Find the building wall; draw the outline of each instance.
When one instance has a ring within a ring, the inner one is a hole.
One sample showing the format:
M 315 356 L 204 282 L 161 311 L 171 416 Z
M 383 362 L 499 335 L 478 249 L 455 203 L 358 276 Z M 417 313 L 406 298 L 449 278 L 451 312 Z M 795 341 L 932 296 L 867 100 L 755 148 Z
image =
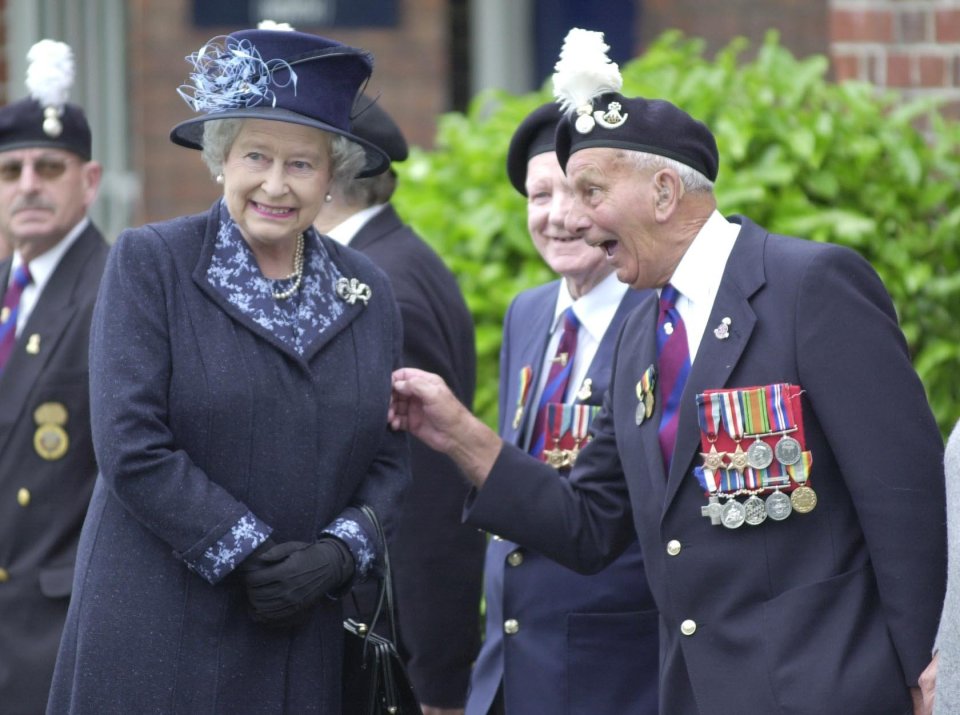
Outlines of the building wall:
M 859 79 L 904 91 L 909 96 L 932 94 L 950 101 L 948 111 L 960 118 L 960 0 L 728 0 L 722 3 L 704 3 L 699 0 L 637 0 L 637 51 L 666 28 L 678 28 L 689 36 L 703 37 L 712 53 L 740 34 L 757 43 L 770 27 L 779 30 L 782 43 L 798 56 L 821 53 L 831 56 L 836 79 Z M 187 64 L 182 60 L 210 37 L 236 28 L 193 28 L 191 21 L 192 0 L 128 0 L 127 88 L 131 171 L 141 178 L 140 197 L 133 209 L 134 224 L 205 210 L 219 193 L 196 152 L 175 146 L 168 139 L 169 128 L 192 114 L 174 90 L 186 78 Z M 369 88 L 396 117 L 413 145 L 431 146 L 438 116 L 464 100 L 464 68 L 451 66 L 451 56 L 469 57 L 469 42 L 463 25 L 468 0 L 398 0 L 399 20 L 395 28 L 346 30 L 320 27 L 299 27 L 372 51 L 377 62 Z M 0 0 L 0 50 L 11 28 L 6 27 L 8 0 Z M 7 69 L 4 52 L 0 51 L 0 102 L 6 98 Z
M 856 79 L 899 90 L 909 97 L 936 96 L 946 100 L 944 112 L 960 119 L 960 0 L 832 0 L 830 9 L 829 38 L 835 75 L 838 80 Z

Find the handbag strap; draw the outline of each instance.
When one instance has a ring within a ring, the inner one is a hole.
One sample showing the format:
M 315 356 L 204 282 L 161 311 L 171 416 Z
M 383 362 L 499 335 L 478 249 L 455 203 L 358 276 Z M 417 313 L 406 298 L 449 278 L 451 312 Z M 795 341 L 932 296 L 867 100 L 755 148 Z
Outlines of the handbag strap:
M 361 511 L 373 525 L 382 547 L 383 557 L 383 566 L 380 576 L 380 583 L 376 609 L 369 625 L 369 629 L 365 637 L 365 648 L 366 641 L 373 632 L 385 605 L 387 612 L 387 619 L 390 630 L 391 639 L 394 644 L 398 643 L 396 630 L 391 567 L 390 563 L 388 546 L 383 528 L 373 508 L 368 505 L 364 504 L 359 507 Z

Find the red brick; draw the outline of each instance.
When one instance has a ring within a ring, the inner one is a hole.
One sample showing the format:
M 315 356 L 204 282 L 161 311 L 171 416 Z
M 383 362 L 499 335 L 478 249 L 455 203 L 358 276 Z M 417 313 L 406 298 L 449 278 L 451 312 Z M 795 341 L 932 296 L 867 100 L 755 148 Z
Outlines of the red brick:
M 893 41 L 893 15 L 892 11 L 876 10 L 836 10 L 830 13 L 830 38 L 832 42 L 873 42 L 888 43 Z
M 897 14 L 896 18 L 897 34 L 897 41 L 903 43 L 917 43 L 929 41 L 930 37 L 929 23 L 930 13 L 923 11 L 905 11 Z
M 911 86 L 911 56 L 901 53 L 890 53 L 887 58 L 886 65 L 886 85 L 892 87 L 907 87 Z
M 832 65 L 834 78 L 838 82 L 861 79 L 861 63 L 860 58 L 854 55 L 838 55 L 833 57 Z
M 935 12 L 935 40 L 941 43 L 948 42 L 960 42 L 960 10 L 940 10 Z
M 924 87 L 941 87 L 948 85 L 947 78 L 948 74 L 947 63 L 944 57 L 933 55 L 921 55 L 915 58 L 916 65 L 919 71 L 919 86 Z

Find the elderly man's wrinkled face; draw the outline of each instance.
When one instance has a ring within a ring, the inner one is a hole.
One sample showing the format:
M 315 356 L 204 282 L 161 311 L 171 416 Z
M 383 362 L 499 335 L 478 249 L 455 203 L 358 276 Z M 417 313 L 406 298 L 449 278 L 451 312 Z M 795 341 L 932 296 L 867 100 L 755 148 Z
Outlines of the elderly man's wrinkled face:
M 640 171 L 626 159 L 620 150 L 608 148 L 590 148 L 574 152 L 567 162 L 566 173 L 573 190 L 573 202 L 565 224 L 569 231 L 583 237 L 587 244 L 602 248 L 609 264 L 613 266 L 620 281 L 639 289 L 661 285 L 669 278 L 671 270 L 656 239 L 657 224 L 654 211 L 657 196 L 652 171 Z
M 611 272 L 603 252 L 595 247 L 587 245 L 581 237 L 570 233 L 565 227 L 565 218 L 572 202 L 572 193 L 554 152 L 548 152 L 532 156 L 528 163 L 525 187 L 528 195 L 527 213 L 527 226 L 535 246 L 550 268 L 565 278 L 571 293 L 575 298 L 588 291 Z
M 244 238 L 256 251 L 258 247 L 270 248 L 282 243 L 287 243 L 309 227 L 322 206 L 331 178 L 330 135 L 317 128 L 285 122 L 247 119 L 230 148 L 223 166 L 224 194 L 228 210 Z
M 27 148 L 0 152 L 0 232 L 27 261 L 46 252 L 60 241 L 83 217 L 96 196 L 101 174 L 100 166 L 95 162 L 87 162 L 71 152 L 53 148 Z

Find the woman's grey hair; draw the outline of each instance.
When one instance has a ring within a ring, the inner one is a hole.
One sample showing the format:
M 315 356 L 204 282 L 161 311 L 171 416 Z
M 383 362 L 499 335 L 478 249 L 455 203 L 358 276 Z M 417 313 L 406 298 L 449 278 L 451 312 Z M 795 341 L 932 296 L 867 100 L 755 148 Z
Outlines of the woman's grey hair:
M 244 119 L 233 118 L 206 121 L 203 128 L 202 157 L 213 177 L 221 174 L 227 156 L 243 125 Z M 363 168 L 366 162 L 364 149 L 356 143 L 340 135 L 331 133 L 330 156 L 332 169 L 331 184 L 336 187 L 348 185 Z
M 664 156 L 645 152 L 629 151 L 624 151 L 622 155 L 625 161 L 631 164 L 638 171 L 650 170 L 655 171 L 665 168 L 673 169 L 679 176 L 684 191 L 692 193 L 713 191 L 714 185 L 705 175 L 689 166 Z

